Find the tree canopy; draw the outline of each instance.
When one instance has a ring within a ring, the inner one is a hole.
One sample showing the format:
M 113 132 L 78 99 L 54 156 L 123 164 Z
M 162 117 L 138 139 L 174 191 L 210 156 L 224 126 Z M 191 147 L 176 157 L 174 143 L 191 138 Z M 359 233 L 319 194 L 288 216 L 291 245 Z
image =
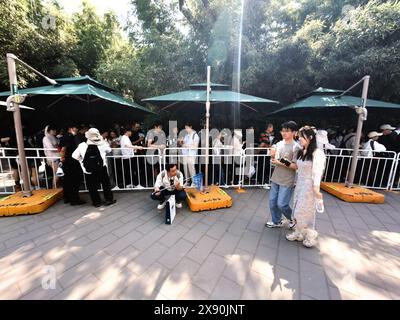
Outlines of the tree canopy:
M 400 103 L 400 2 L 396 0 L 383 1 L 375 0 L 158 0 L 131 0 L 131 16 L 125 25 L 120 23 L 112 12 L 100 16 L 86 0 L 81 11 L 68 17 L 56 0 L 45 4 L 38 0 L 0 0 L 1 13 L 0 26 L 0 56 L 5 57 L 6 52 L 11 52 L 51 77 L 90 75 L 122 92 L 125 96 L 137 100 L 184 89 L 192 82 L 205 82 L 206 65 L 212 65 L 212 82 L 230 84 L 236 90 L 279 101 L 286 104 L 318 87 L 345 89 L 367 74 L 371 75 L 370 98 Z M 34 85 L 41 81 L 27 70 L 18 73 L 21 86 Z M 0 72 L 2 85 L 6 90 L 8 83 L 6 62 L 2 57 L 0 61 Z M 43 18 L 48 14 L 55 17 L 56 25 L 55 29 L 43 27 Z

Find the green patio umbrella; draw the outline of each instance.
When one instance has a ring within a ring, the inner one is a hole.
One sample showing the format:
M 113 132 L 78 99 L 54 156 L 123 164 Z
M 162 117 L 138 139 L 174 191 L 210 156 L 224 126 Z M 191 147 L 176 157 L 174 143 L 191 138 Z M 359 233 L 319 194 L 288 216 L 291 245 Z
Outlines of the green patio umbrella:
M 313 111 L 320 109 L 325 112 L 330 110 L 342 109 L 338 111 L 343 111 L 343 108 L 347 108 L 352 109 L 356 106 L 360 106 L 362 102 L 361 98 L 347 95 L 340 96 L 344 91 L 324 88 L 319 88 L 300 98 L 295 102 L 287 106 L 273 112 L 269 113 L 269 115 L 284 113 L 296 114 L 296 113 Z M 367 102 L 367 108 L 377 109 L 381 110 L 394 109 L 400 110 L 400 105 L 387 102 L 368 99 Z
M 270 111 L 279 107 L 279 102 L 245 94 L 231 91 L 229 85 L 211 83 L 211 88 L 210 101 L 211 105 L 232 104 L 238 103 L 242 106 L 256 112 L 262 111 L 262 109 Z M 190 90 L 183 91 L 155 97 L 144 99 L 141 101 L 150 103 L 160 107 L 165 110 L 174 107 L 185 107 L 197 104 L 204 106 L 206 99 L 206 95 L 207 83 L 190 84 Z
M 275 110 L 281 106 L 279 102 L 267 99 L 231 91 L 229 85 L 222 84 L 210 83 L 211 89 L 210 98 L 212 127 L 232 127 L 232 125 L 238 127 L 245 123 L 254 123 L 253 117 L 261 118 L 267 113 Z M 204 114 L 204 106 L 206 102 L 207 94 L 207 83 L 190 84 L 190 90 L 172 93 L 165 95 L 144 99 L 142 101 L 158 106 L 163 110 L 175 113 L 176 120 L 180 119 L 185 121 L 189 120 L 203 128 Z
M 291 117 L 289 118 L 300 123 L 305 123 L 323 126 L 335 125 L 343 127 L 354 127 L 354 119 L 357 115 L 354 110 L 356 106 L 360 106 L 363 104 L 361 97 L 342 95 L 344 91 L 324 88 L 319 88 L 301 97 L 295 102 L 289 105 L 269 113 L 267 116 L 278 119 Z M 400 116 L 400 104 L 396 104 L 372 99 L 367 99 L 368 121 L 365 129 L 373 129 L 380 124 L 390 122 L 390 119 L 395 118 Z
M 20 89 L 19 93 L 28 95 L 24 104 L 35 108 L 34 116 L 30 115 L 31 123 L 37 124 L 41 126 L 46 122 L 50 121 L 57 124 L 62 124 L 67 121 L 111 124 L 110 121 L 123 121 L 142 120 L 146 115 L 155 113 L 148 109 L 124 98 L 118 95 L 110 88 L 89 77 L 79 77 L 77 78 L 66 78 L 57 80 L 58 85 L 53 85 L 24 89 Z M 0 93 L 0 97 L 5 99 L 10 95 L 9 91 Z
M 57 83 L 62 84 L 90 84 L 98 88 L 100 88 L 110 92 L 117 92 L 115 89 L 108 86 L 94 79 L 87 75 L 83 76 L 59 78 L 54 79 Z

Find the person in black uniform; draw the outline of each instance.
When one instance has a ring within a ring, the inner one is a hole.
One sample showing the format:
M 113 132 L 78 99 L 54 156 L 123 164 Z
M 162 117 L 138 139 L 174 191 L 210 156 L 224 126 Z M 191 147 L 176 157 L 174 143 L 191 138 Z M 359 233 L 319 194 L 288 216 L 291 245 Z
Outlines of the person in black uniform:
M 64 172 L 63 191 L 64 203 L 69 203 L 72 205 L 81 205 L 87 203 L 79 198 L 79 188 L 81 180 L 83 175 L 81 167 L 78 161 L 72 158 L 72 154 L 80 143 L 80 140 L 78 134 L 78 128 L 74 125 L 70 125 L 68 128 L 68 132 L 63 136 L 60 142 L 62 167 Z
M 378 141 L 379 143 L 384 145 L 388 151 L 393 151 L 397 153 L 400 152 L 400 144 L 397 138 L 397 133 L 393 130 L 397 129 L 388 124 L 385 124 L 380 127 L 381 132 L 382 131 L 383 135 L 379 137 Z

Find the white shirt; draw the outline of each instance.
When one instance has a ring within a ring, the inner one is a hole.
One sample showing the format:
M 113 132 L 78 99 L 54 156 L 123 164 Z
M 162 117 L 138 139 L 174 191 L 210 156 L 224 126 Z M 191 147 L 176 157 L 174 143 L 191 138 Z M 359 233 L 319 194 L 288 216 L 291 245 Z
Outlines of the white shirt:
M 83 160 L 87 150 L 89 144 L 95 144 L 89 140 L 87 142 L 83 142 L 78 145 L 77 149 L 73 152 L 72 157 L 80 162 L 83 172 L 87 174 L 91 174 L 86 171 L 83 165 Z M 104 166 L 107 166 L 106 156 L 106 152 L 107 153 L 111 152 L 111 149 L 109 145 L 105 143 L 101 143 L 103 144 L 98 145 L 101 157 L 102 157 Z
M 362 153 L 363 156 L 372 158 L 373 156 L 373 152 L 383 152 L 387 150 L 386 147 L 378 142 L 371 139 L 365 143 L 364 144 L 363 148 L 364 150 Z M 372 150 L 371 143 L 372 141 L 373 143 L 374 150 Z
M 133 157 L 134 155 L 134 151 L 131 147 L 133 146 L 131 141 L 129 137 L 127 135 L 123 135 L 120 140 L 121 154 L 123 159 L 127 159 Z
M 216 139 L 213 142 L 213 154 L 216 155 L 221 155 L 221 150 L 224 146 L 222 142 L 220 141 L 222 140 Z
M 327 131 L 323 130 L 318 130 L 316 135 L 317 143 L 317 147 L 322 150 L 325 149 L 335 149 L 336 147 L 334 145 L 330 144 L 328 138 Z
M 163 187 L 170 191 L 173 191 L 177 182 L 179 182 L 182 187 L 183 185 L 183 180 L 184 182 L 183 173 L 178 170 L 177 171 L 177 175 L 173 177 L 173 184 L 171 184 L 170 178 L 168 174 L 167 170 L 163 170 L 158 174 L 155 185 L 155 189 L 159 189 Z
M 182 155 L 189 155 L 196 156 L 197 154 L 197 150 L 195 149 L 184 149 L 187 148 L 197 148 L 199 144 L 199 137 L 195 131 L 190 132 L 192 133 L 187 133 L 184 138 L 182 148 Z
M 243 145 L 240 139 L 235 135 L 232 140 L 233 152 L 234 156 L 235 154 L 236 156 L 241 155 L 242 151 L 242 147 Z
M 58 157 L 60 157 L 60 152 L 59 154 L 58 150 L 47 150 L 50 149 L 57 149 L 57 145 L 52 142 L 51 138 L 48 137 L 48 136 L 44 136 L 42 140 L 45 156 L 49 158 Z M 54 142 L 58 140 L 55 140 L 58 138 L 54 137 Z M 52 160 L 54 160 L 53 158 Z

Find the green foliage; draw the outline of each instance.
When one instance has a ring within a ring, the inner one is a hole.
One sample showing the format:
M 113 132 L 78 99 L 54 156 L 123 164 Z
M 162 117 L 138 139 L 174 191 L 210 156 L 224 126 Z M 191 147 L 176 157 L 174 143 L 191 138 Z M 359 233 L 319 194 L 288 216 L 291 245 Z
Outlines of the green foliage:
M 124 33 L 115 16 L 109 13 L 99 17 L 95 9 L 85 2 L 82 11 L 70 17 L 66 16 L 55 0 L 50 6 L 38 0 L 0 0 L 2 18 L 0 22 L 0 54 L 2 58 L 10 51 L 51 77 L 89 74 L 120 91 L 128 98 L 138 99 L 186 89 L 191 82 L 205 82 L 207 64 L 212 65 L 212 81 L 235 85 L 238 78 L 239 54 L 239 36 L 242 0 L 131 0 L 132 16 L 124 27 Z M 280 101 L 285 104 L 319 86 L 345 89 L 365 75 L 372 75 L 370 97 L 400 103 L 400 2 L 395 0 L 246 0 L 243 15 L 243 32 L 241 40 L 240 81 L 240 91 Z M 22 86 L 37 84 L 38 79 L 22 67 L 18 77 Z M 42 17 L 49 13 L 56 16 L 57 28 L 45 30 L 41 25 Z M 9 83 L 5 61 L 0 59 L 0 73 L 3 86 Z
M 99 65 L 100 61 L 106 58 L 105 52 L 113 45 L 114 38 L 118 38 L 119 34 L 119 24 L 114 13 L 106 13 L 103 17 L 99 17 L 96 13 L 95 9 L 92 5 L 85 1 L 83 3 L 83 9 L 81 13 L 78 13 L 73 16 L 73 27 L 75 31 L 75 36 L 77 41 L 72 51 L 72 56 L 79 69 L 81 74 L 86 74 L 91 76 L 95 76 L 95 70 Z
M 5 55 L 9 52 L 14 54 L 43 73 L 54 78 L 88 74 L 94 77 L 96 69 L 101 61 L 106 58 L 105 53 L 121 36 L 120 27 L 114 14 L 108 13 L 101 17 L 97 15 L 93 7 L 84 1 L 82 11 L 70 17 L 65 14 L 56 1 L 44 4 L 39 0 L 0 0 L 1 17 L 0 22 L 0 69 L 1 83 L 4 89 L 8 87 L 8 76 Z M 19 87 L 39 84 L 44 80 L 39 79 L 31 72 L 18 65 Z M 55 28 L 50 27 L 46 24 L 48 15 L 55 16 Z
M 53 76 L 67 76 L 74 75 L 78 73 L 77 67 L 71 57 L 71 48 L 75 41 L 73 31 L 65 15 L 59 9 L 56 4 L 43 7 L 40 1 L 18 0 L 9 1 L 5 0 L 0 0 L 1 15 L 0 24 L 0 75 L 1 81 L 5 89 L 8 84 L 8 76 L 5 56 L 8 52 L 16 54 L 20 58 L 44 73 Z M 33 73 L 20 66 L 18 71 L 20 87 L 26 86 L 28 81 L 33 83 L 37 80 Z M 56 29 L 42 27 L 42 20 L 48 13 L 56 17 Z

